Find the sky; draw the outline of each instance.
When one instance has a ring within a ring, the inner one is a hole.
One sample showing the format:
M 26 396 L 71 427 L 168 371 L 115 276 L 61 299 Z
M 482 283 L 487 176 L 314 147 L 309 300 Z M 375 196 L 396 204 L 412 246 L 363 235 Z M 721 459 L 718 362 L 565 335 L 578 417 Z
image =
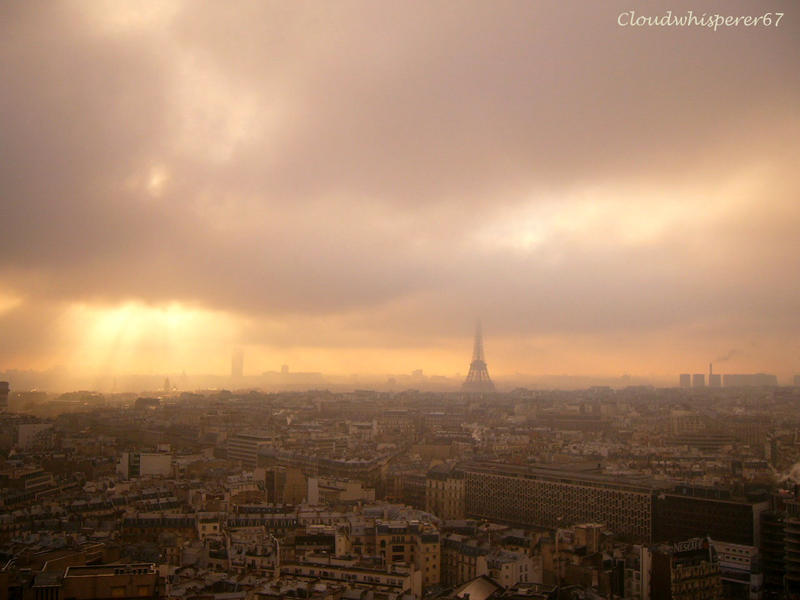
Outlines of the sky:
M 87 373 L 228 373 L 233 349 L 243 348 L 245 374 L 280 369 L 347 373 L 467 373 L 476 318 L 482 318 L 490 374 L 665 375 L 703 371 L 715 359 L 717 372 L 772 372 L 785 379 L 800 370 L 800 12 L 790 0 L 691 2 L 473 1 L 131 2 L 9 2 L 0 4 L 0 370 L 60 367 Z M 618 15 L 631 9 L 647 17 L 694 12 L 758 16 L 770 11 L 786 13 L 778 27 L 622 27 Z

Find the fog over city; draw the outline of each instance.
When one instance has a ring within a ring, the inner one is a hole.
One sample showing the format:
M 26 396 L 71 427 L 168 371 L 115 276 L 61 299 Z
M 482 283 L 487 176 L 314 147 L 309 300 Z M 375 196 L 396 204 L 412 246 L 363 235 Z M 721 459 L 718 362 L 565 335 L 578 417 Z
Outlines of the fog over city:
M 310 0 L 28 0 L 0 6 L 0 600 L 799 600 L 800 583 L 800 4 L 791 0 Z

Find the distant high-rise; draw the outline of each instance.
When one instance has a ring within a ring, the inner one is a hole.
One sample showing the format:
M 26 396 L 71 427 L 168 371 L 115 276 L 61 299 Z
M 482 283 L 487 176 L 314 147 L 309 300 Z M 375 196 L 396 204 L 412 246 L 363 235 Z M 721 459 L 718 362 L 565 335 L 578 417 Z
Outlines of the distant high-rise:
M 236 349 L 233 353 L 231 365 L 231 378 L 241 378 L 243 375 L 243 351 L 240 349 Z
M 487 393 L 496 391 L 494 385 L 489 375 L 484 355 L 481 323 L 478 321 L 476 328 L 473 356 L 467 377 L 462 386 L 463 391 Z
M 706 386 L 705 379 L 705 374 L 700 373 L 698 374 L 693 374 L 692 379 L 692 388 L 703 388 Z
M 679 375 L 679 383 L 681 388 L 690 388 L 691 386 L 691 375 L 687 373 L 684 373 Z
M 10 389 L 9 383 L 4 381 L 0 381 L 0 412 L 6 411 L 8 406 L 8 397 Z
M 778 386 L 777 376 L 771 374 L 758 373 L 754 374 L 725 374 L 723 377 L 723 385 L 726 387 L 753 387 L 774 386 Z

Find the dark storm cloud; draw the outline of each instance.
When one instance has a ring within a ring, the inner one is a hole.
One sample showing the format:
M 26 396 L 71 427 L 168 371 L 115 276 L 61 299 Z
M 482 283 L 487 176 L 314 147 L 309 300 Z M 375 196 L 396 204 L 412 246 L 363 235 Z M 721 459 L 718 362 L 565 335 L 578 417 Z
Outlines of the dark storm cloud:
M 76 300 L 107 304 L 134 299 L 157 303 L 175 300 L 260 317 L 329 317 L 377 343 L 401 343 L 405 337 L 457 335 L 480 312 L 502 333 L 585 333 L 668 329 L 726 315 L 740 329 L 796 329 L 797 286 L 783 282 L 798 266 L 797 168 L 800 96 L 797 18 L 789 13 L 779 30 L 620 29 L 615 18 L 628 4 L 571 2 L 433 3 L 184 3 L 153 20 L 113 19 L 113 4 L 4 4 L 0 61 L 5 86 L 0 98 L 0 167 L 4 231 L 0 239 L 0 265 L 9 291 L 57 307 Z M 546 221 L 543 241 L 522 247 L 496 222 L 543 204 L 573 216 L 576 193 L 601 206 L 633 187 L 624 200 L 632 209 L 665 203 L 664 193 L 690 196 L 673 227 L 631 243 L 620 231 L 642 227 L 646 214 L 616 230 L 628 207 L 612 203 L 585 228 L 569 233 Z M 705 201 L 749 169 L 761 172 L 745 201 L 718 199 L 711 218 Z M 761 14 L 763 2 L 726 2 L 729 14 Z M 713 3 L 675 3 L 669 9 L 723 10 Z M 44 340 L 42 330 L 30 325 L 31 337 Z M 287 339 L 311 341 L 310 330 Z

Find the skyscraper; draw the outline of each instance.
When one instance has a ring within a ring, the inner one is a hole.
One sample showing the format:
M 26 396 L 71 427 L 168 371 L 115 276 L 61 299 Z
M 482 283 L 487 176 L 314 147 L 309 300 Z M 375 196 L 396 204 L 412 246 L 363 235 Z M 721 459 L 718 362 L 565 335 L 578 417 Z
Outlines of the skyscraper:
M 231 367 L 231 378 L 241 378 L 243 375 L 243 349 L 235 349 L 232 356 Z
M 8 397 L 10 388 L 9 387 L 9 383 L 5 381 L 0 381 L 0 412 L 6 412 L 8 405 Z

